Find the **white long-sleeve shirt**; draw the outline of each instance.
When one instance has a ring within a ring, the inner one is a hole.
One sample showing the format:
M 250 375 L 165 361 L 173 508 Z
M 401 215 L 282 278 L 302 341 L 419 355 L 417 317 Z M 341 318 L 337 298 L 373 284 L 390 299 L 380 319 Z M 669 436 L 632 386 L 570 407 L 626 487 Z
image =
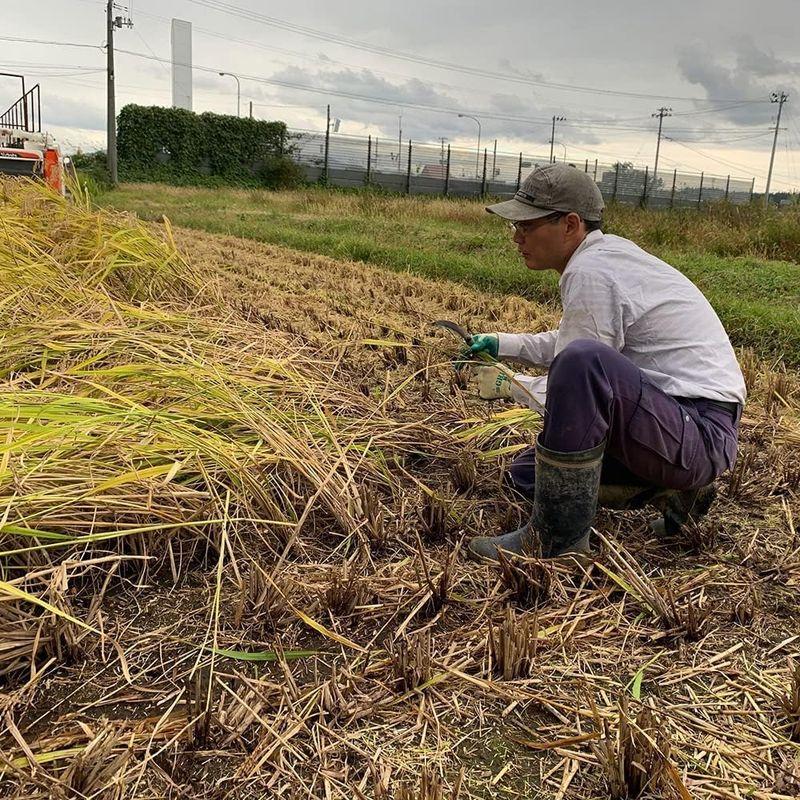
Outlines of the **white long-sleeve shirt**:
M 589 233 L 571 257 L 559 281 L 563 312 L 558 329 L 537 334 L 499 333 L 499 357 L 547 368 L 558 353 L 575 339 L 586 338 L 603 342 L 623 354 L 642 370 L 653 383 L 672 396 L 702 398 L 744 403 L 746 392 L 744 380 L 727 333 L 709 302 L 695 285 L 679 271 L 624 238 L 595 231 Z M 529 391 L 513 388 L 515 400 L 535 407 L 529 392 L 542 404 L 546 390 L 546 376 L 535 378 L 518 374 L 515 379 Z

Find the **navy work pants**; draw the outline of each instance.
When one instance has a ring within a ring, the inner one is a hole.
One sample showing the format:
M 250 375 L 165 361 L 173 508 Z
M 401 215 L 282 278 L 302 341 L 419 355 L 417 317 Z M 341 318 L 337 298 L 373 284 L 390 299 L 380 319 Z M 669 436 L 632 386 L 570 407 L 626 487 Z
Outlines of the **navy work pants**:
M 546 410 L 540 441 L 543 446 L 556 452 L 576 452 L 590 449 L 605 441 L 606 445 L 601 482 L 605 484 L 623 484 L 661 487 L 682 490 L 694 489 L 708 484 L 733 465 L 736 457 L 740 409 L 734 413 L 707 400 L 672 397 L 658 388 L 625 356 L 608 346 L 593 340 L 581 339 L 571 343 L 554 359 L 549 370 Z M 526 448 L 512 463 L 509 476 L 512 484 L 524 494 L 532 496 L 535 476 L 534 448 Z

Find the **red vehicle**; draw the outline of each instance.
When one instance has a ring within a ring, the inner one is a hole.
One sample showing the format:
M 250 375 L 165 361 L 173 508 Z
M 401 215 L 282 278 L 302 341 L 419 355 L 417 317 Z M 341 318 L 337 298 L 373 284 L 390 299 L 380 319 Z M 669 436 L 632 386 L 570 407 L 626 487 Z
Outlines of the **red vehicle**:
M 38 84 L 26 92 L 24 76 L 0 73 L 4 77 L 19 78 L 22 82 L 22 96 L 0 115 L 0 173 L 39 178 L 56 191 L 65 195 L 64 163 L 59 147 L 51 135 L 41 130 L 41 112 L 39 88 Z

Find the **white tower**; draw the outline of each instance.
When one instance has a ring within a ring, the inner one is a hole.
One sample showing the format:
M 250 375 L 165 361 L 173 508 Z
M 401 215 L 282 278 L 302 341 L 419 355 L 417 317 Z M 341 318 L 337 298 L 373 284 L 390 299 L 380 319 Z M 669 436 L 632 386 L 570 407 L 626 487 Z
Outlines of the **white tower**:
M 173 18 L 171 29 L 172 63 L 172 107 L 183 108 L 192 111 L 192 39 L 191 22 Z

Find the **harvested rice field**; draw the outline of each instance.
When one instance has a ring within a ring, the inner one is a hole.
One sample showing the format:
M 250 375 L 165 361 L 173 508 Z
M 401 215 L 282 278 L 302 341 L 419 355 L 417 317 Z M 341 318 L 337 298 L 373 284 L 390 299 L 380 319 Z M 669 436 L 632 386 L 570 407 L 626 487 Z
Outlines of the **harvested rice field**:
M 85 197 L 69 203 L 30 183 L 0 181 L 0 530 L 0 797 L 19 798 L 363 798 L 415 800 L 486 798 L 790 798 L 800 793 L 800 630 L 796 609 L 800 576 L 800 378 L 752 349 L 739 352 L 749 391 L 739 459 L 709 516 L 676 539 L 657 540 L 647 527 L 654 511 L 598 513 L 595 561 L 577 573 L 533 558 L 493 568 L 466 559 L 464 539 L 516 526 L 528 512 L 502 480 L 513 453 L 532 442 L 540 422 L 532 411 L 479 401 L 456 378 L 450 362 L 458 343 L 430 323 L 444 317 L 480 330 L 545 330 L 559 320 L 556 307 L 245 240 L 176 228 L 94 208 Z

